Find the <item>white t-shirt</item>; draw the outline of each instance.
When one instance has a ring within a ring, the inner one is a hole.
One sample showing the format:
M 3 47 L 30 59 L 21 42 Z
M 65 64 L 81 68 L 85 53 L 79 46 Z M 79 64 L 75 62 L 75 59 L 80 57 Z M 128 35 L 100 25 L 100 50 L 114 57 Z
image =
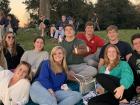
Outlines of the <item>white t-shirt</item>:
M 110 74 L 110 72 L 107 66 L 105 73 L 106 74 Z

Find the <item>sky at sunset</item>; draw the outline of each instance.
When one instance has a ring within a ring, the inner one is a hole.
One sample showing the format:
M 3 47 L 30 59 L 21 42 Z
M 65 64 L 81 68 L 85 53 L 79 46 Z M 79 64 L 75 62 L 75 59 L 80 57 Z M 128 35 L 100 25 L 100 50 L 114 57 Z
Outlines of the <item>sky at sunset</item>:
M 24 24 L 26 24 L 29 18 L 29 16 L 25 9 L 26 5 L 25 6 L 22 2 L 25 0 L 10 0 L 11 13 L 15 14 L 18 19 L 20 20 L 20 26 L 24 26 Z
M 8 0 L 10 1 L 11 13 L 15 14 L 18 18 L 20 21 L 20 26 L 24 26 L 24 24 L 26 24 L 29 18 L 29 16 L 25 9 L 26 6 L 21 2 L 26 1 L 24 0 Z M 132 1 L 134 3 L 140 3 L 140 0 L 129 0 Z M 92 0 L 90 1 L 96 2 L 96 0 Z

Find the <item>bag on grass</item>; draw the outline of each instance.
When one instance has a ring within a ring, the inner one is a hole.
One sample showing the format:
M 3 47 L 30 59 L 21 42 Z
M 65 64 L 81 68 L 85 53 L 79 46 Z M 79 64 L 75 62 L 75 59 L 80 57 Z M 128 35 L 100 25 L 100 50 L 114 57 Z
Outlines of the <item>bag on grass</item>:
M 75 74 L 75 79 L 78 81 L 79 85 L 79 89 L 81 93 L 81 94 L 85 94 L 89 92 L 94 89 L 95 89 L 95 78 L 91 78 L 93 79 L 87 80 L 84 76 L 77 74 Z

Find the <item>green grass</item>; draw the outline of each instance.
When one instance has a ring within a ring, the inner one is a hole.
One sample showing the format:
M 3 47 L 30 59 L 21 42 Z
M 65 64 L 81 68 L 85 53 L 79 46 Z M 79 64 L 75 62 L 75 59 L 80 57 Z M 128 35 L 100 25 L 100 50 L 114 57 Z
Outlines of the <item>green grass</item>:
M 18 32 L 17 38 L 17 42 L 21 44 L 21 45 L 25 50 L 29 50 L 33 48 L 33 42 L 34 38 L 40 35 L 39 31 L 36 29 L 20 29 Z M 140 30 L 128 29 L 123 30 L 125 29 L 119 31 L 120 35 L 119 34 L 120 40 L 121 40 L 125 41 L 129 43 L 130 43 L 131 36 L 136 33 L 140 33 Z M 45 36 L 46 41 L 45 42 L 45 50 L 49 51 L 49 53 L 53 46 L 54 47 L 56 44 L 57 46 L 57 41 L 53 39 L 48 38 L 50 37 Z M 96 31 L 95 34 L 99 35 L 101 37 L 107 42 L 106 31 Z

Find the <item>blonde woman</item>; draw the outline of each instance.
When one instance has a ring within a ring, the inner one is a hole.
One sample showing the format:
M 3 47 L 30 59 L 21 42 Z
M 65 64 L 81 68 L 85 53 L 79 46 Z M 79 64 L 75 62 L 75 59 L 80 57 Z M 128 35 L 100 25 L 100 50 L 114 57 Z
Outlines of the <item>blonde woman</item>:
M 69 90 L 66 84 L 67 76 L 67 70 L 66 57 L 64 49 L 60 46 L 57 46 L 52 49 L 50 57 L 50 60 L 47 60 L 43 62 L 41 68 L 39 76 L 37 77 L 35 82 L 32 85 L 30 91 L 30 95 L 33 102 L 38 104 L 41 105 L 73 105 L 77 103 L 81 98 L 81 94 L 75 91 L 71 91 L 70 88 Z
M 30 64 L 27 64 L 29 63 L 22 61 L 24 62 L 22 62 L 18 65 L 14 71 L 14 73 L 9 70 L 6 70 L 0 71 L 0 102 L 1 100 L 4 105 L 24 105 L 28 102 L 29 98 L 30 80 L 29 82 L 28 77 L 30 73 Z
M 97 91 L 100 95 L 89 100 L 89 101 L 88 105 L 119 105 L 119 103 L 129 103 L 129 102 L 132 98 L 135 92 L 133 84 L 134 79 L 132 70 L 131 69 L 127 62 L 123 61 L 120 60 L 120 53 L 118 49 L 115 45 L 111 45 L 111 44 L 107 46 L 105 50 L 104 59 L 105 62 L 103 66 L 99 69 L 99 73 L 96 77 L 97 81 L 102 85 L 100 86 L 96 89 Z M 106 93 L 105 91 L 106 89 Z

